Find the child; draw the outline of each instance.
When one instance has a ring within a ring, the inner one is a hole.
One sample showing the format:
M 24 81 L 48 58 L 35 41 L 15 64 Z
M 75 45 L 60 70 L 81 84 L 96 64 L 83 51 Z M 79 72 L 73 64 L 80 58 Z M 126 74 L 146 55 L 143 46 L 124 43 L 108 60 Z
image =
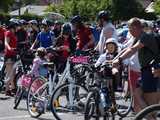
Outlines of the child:
M 108 40 L 107 38 L 105 45 L 106 43 L 106 48 L 105 46 L 106 52 L 100 56 L 95 65 L 95 67 L 97 67 L 104 63 L 106 60 L 108 61 L 113 59 L 118 53 L 118 45 L 116 41 L 118 41 L 114 38 L 109 38 Z
M 103 68 L 103 66 L 100 70 L 100 74 L 99 74 L 102 79 L 106 79 L 106 77 L 111 77 L 111 80 L 108 81 L 107 79 L 107 88 L 111 87 L 111 88 L 112 93 L 111 91 L 112 100 L 113 104 L 112 105 L 113 110 L 115 110 L 115 99 L 114 90 L 117 89 L 118 84 L 119 86 L 120 80 L 119 70 L 115 68 Z M 105 64 L 103 63 L 108 62 L 114 59 L 114 57 L 116 57 L 118 53 L 118 45 L 116 41 L 118 41 L 114 38 L 109 38 L 108 40 L 107 38 L 105 45 L 106 45 L 105 50 L 106 48 L 106 52 L 100 56 L 97 62 L 96 61 L 95 67 L 100 67 L 98 66 Z M 113 82 L 112 80 L 113 77 Z
M 45 48 L 41 47 L 39 48 L 38 48 L 36 52 L 36 56 L 33 61 L 33 65 L 31 71 L 31 75 L 32 73 L 35 77 L 40 76 L 47 77 L 48 73 L 48 72 L 47 68 L 42 64 L 46 62 L 45 55 L 46 55 L 46 51 Z

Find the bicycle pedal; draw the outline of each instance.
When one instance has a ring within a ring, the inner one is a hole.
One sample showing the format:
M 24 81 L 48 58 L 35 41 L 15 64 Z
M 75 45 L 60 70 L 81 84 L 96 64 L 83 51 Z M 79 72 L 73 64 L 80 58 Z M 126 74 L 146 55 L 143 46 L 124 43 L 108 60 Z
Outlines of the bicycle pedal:
M 115 113 L 117 110 L 116 106 L 114 105 L 113 104 L 109 110 L 111 113 Z
M 53 103 L 54 108 L 55 107 L 59 107 L 60 103 L 59 105 L 59 100 L 55 100 Z
M 37 108 L 36 107 L 32 107 L 31 110 L 33 112 L 37 112 Z

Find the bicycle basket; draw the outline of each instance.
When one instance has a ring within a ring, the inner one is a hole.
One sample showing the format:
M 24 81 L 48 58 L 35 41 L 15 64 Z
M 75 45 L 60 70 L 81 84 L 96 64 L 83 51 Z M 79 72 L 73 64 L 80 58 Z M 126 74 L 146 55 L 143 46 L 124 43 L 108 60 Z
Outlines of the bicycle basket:
M 26 88 L 30 88 L 29 87 L 32 81 L 32 77 L 29 75 L 22 75 L 20 79 L 21 83 L 21 87 L 22 86 Z

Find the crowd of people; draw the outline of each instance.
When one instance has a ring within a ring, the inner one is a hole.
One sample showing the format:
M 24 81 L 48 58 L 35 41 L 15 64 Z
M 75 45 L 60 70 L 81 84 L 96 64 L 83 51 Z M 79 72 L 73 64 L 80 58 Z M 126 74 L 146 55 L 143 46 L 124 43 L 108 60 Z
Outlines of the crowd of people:
M 16 19 L 14 18 L 10 19 L 9 25 L 7 26 L 0 25 L 0 46 L 1 54 L 4 54 L 5 58 L 6 72 L 7 70 L 6 81 L 6 86 L 5 95 L 13 95 L 16 90 L 14 79 L 16 70 L 15 61 L 16 63 L 16 50 L 20 50 L 21 48 L 26 47 L 30 51 L 37 50 L 35 59 L 33 60 L 32 73 L 36 76 L 41 75 L 45 76 L 47 71 L 40 66 L 45 60 L 45 56 L 46 52 L 45 48 L 52 47 L 56 47 L 57 52 L 57 56 L 54 61 L 55 61 L 60 73 L 62 73 L 65 67 L 66 62 L 68 57 L 73 54 L 78 56 L 82 54 L 84 50 L 90 49 L 91 48 L 99 52 L 100 56 L 95 65 L 97 67 L 104 62 L 113 60 L 118 54 L 119 57 L 113 61 L 113 68 L 112 72 L 116 77 L 117 82 L 119 78 L 119 65 L 122 63 L 129 66 L 129 84 L 131 93 L 134 97 L 134 103 L 133 107 L 135 112 L 138 112 L 146 106 L 151 104 L 158 103 L 160 99 L 158 89 L 159 75 L 159 71 L 155 67 L 159 68 L 160 56 L 160 48 L 158 45 L 157 40 L 155 36 L 159 34 L 159 27 L 160 23 L 159 21 L 149 24 L 143 20 L 135 17 L 135 18 L 130 19 L 126 25 L 125 34 L 118 34 L 116 27 L 111 23 L 111 19 L 108 11 L 100 11 L 97 16 L 97 26 L 91 26 L 84 23 L 82 17 L 78 15 L 74 16 L 69 22 L 63 23 L 56 21 L 53 23 L 47 19 L 43 19 L 40 23 L 35 20 L 31 20 L 29 21 Z M 120 37 L 126 39 L 122 42 L 120 42 Z M 150 62 L 154 60 L 154 65 Z

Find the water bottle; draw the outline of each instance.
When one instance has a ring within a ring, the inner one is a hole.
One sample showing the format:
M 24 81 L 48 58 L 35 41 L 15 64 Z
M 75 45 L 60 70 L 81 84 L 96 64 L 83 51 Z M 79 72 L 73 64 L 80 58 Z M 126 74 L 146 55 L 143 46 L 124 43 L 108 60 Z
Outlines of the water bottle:
M 105 109 L 107 105 L 106 102 L 106 94 L 104 90 L 102 90 L 104 89 L 100 90 L 100 101 L 103 108 Z

